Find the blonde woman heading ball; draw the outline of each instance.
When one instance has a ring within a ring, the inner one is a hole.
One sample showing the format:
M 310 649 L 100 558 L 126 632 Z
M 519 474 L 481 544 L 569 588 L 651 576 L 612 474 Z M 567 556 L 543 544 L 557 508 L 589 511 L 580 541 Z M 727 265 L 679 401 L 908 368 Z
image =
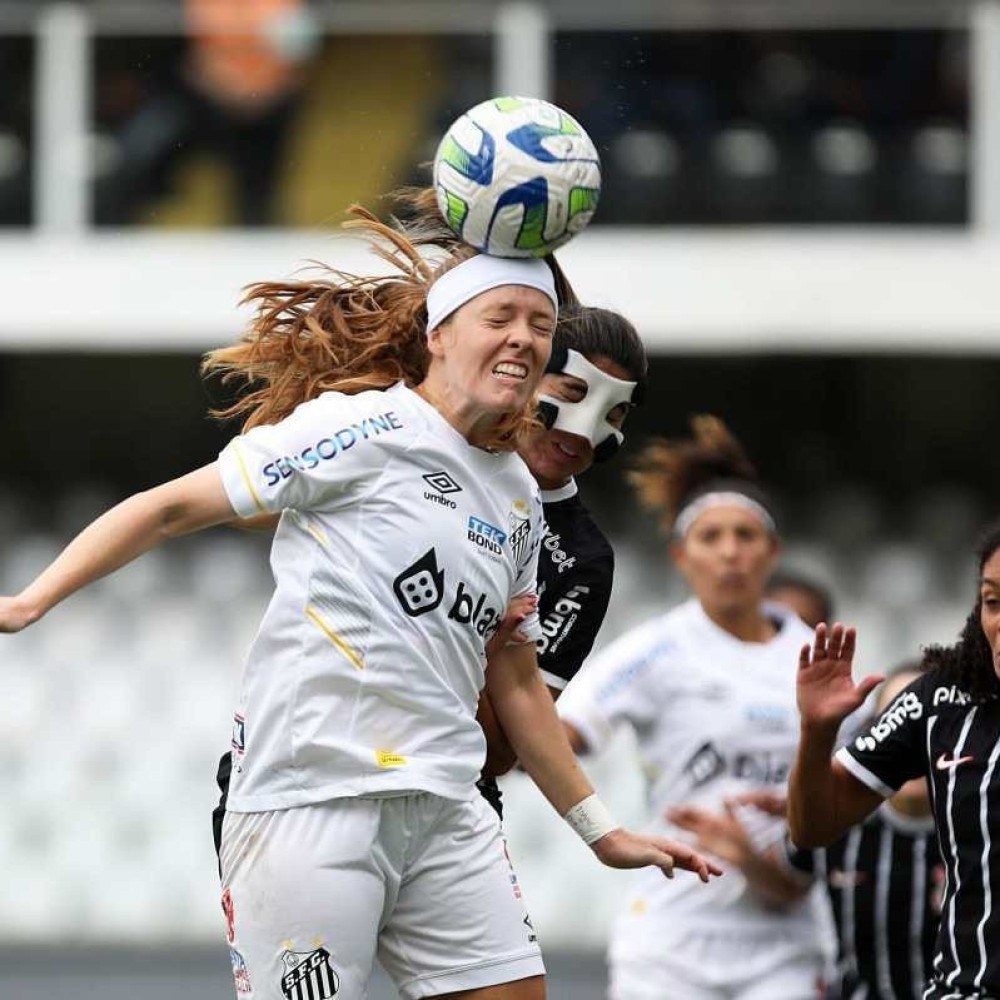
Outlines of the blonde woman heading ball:
M 483 684 L 521 763 L 603 863 L 618 867 L 691 868 L 707 881 L 718 869 L 678 842 L 624 831 L 611 820 L 574 760 L 537 667 L 533 642 L 509 646 L 496 656 L 484 678 L 485 648 L 512 599 L 533 592 L 541 528 L 538 487 L 514 451 L 521 432 L 533 424 L 534 392 L 548 360 L 558 304 L 552 269 L 542 261 L 510 261 L 459 253 L 435 270 L 404 236 L 365 216 L 362 227 L 399 271 L 388 278 L 356 278 L 334 273 L 324 282 L 256 285 L 251 294 L 259 315 L 241 344 L 209 355 L 208 367 L 248 380 L 249 390 L 233 410 L 246 417 L 245 429 L 206 467 L 128 499 L 91 524 L 20 595 L 0 599 L 0 631 L 13 632 L 33 623 L 70 594 L 169 538 L 237 519 L 282 512 L 270 557 L 277 586 L 247 661 L 234 727 L 234 766 L 221 852 L 223 897 L 237 993 L 260 1000 L 363 997 L 376 953 L 404 997 L 542 998 L 544 967 L 502 842 L 498 818 L 475 790 L 486 748 L 475 710 Z M 470 517 L 506 538 L 500 554 L 469 541 Z M 541 637 L 536 614 L 520 625 L 529 640 Z

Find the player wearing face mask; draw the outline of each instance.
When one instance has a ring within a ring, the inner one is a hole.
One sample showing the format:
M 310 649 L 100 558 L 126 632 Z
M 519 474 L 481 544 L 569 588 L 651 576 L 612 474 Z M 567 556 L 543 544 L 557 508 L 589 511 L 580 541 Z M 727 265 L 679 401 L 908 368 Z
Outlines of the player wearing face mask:
M 580 668 L 593 646 L 609 605 L 614 569 L 613 550 L 580 498 L 575 479 L 595 463 L 613 458 L 624 440 L 622 428 L 629 409 L 640 401 L 647 371 L 646 353 L 636 331 L 624 317 L 606 309 L 578 306 L 561 307 L 550 362 L 539 388 L 540 412 L 544 425 L 526 436 L 518 450 L 541 489 L 545 526 L 538 568 L 538 612 L 544 636 L 537 643 L 539 668 L 555 700 Z M 500 793 L 495 779 L 513 766 L 515 757 L 491 714 L 489 702 L 482 698 L 479 715 L 488 739 L 488 756 L 479 790 L 500 813 Z

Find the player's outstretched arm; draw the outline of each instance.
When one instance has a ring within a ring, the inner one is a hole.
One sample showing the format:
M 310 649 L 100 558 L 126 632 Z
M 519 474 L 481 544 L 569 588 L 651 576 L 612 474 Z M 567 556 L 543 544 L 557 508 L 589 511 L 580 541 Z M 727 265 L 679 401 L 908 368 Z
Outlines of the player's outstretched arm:
M 212 463 L 194 472 L 129 498 L 112 508 L 84 529 L 42 573 L 17 596 L 0 597 L 0 633 L 14 633 L 36 621 L 66 597 L 90 583 L 109 574 L 167 539 L 231 520 L 234 513 L 225 491 L 216 464 Z
M 825 845 L 837 839 L 877 807 L 882 798 L 865 786 L 832 757 L 837 734 L 842 721 L 862 704 L 868 695 L 883 678 L 869 675 L 856 685 L 853 680 L 852 669 L 856 640 L 855 630 L 837 623 L 830 629 L 822 622 L 817 627 L 812 648 L 807 644 L 801 649 L 797 679 L 797 697 L 800 714 L 801 731 L 796 760 L 789 781 L 788 808 L 789 833 L 794 845 L 805 848 Z
M 695 872 L 704 880 L 722 873 L 719 868 L 688 846 L 664 838 L 639 835 L 614 825 L 594 800 L 594 790 L 578 764 L 556 712 L 552 698 L 538 669 L 534 644 L 507 647 L 495 655 L 487 672 L 486 690 L 498 719 L 522 766 L 556 810 L 573 825 L 604 864 L 615 868 L 658 867 L 669 877 L 676 867 Z

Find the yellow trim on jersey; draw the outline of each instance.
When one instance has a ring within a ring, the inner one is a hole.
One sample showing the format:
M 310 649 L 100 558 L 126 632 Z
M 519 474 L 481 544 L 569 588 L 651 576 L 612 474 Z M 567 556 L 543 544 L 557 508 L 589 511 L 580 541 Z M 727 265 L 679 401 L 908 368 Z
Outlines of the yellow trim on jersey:
M 270 513 L 264 504 L 254 485 L 250 476 L 237 440 L 233 440 L 233 449 L 236 456 L 245 485 L 260 512 L 265 513 Z
M 384 750 L 375 750 L 375 756 L 377 765 L 381 768 L 392 768 L 405 766 L 408 764 L 408 760 L 405 756 Z
M 358 670 L 364 670 L 364 663 L 360 656 L 323 618 L 314 606 L 310 605 L 306 609 L 306 615 L 344 655 Z
M 313 525 L 307 520 L 305 524 L 306 529 L 322 546 L 327 547 L 329 544 L 329 540 L 325 533 L 319 528 Z

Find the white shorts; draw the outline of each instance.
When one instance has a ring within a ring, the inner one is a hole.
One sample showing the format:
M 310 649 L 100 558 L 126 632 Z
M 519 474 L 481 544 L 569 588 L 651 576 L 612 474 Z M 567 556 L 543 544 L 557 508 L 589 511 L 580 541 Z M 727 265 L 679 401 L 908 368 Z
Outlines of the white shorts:
M 693 931 L 677 934 L 654 955 L 636 952 L 620 939 L 613 943 L 610 954 L 610 1000 L 778 1000 L 812 1000 L 821 995 L 824 963 L 818 949 L 792 937 L 782 940 L 771 935 L 764 937 L 751 931 L 746 936 L 730 933 L 701 933 Z
M 541 955 L 495 813 L 479 795 L 462 803 L 421 792 L 393 797 L 348 798 L 267 813 L 226 813 L 221 848 L 223 903 L 238 1000 L 360 1000 L 365 997 L 375 954 L 406 1000 L 515 981 L 544 973 Z

